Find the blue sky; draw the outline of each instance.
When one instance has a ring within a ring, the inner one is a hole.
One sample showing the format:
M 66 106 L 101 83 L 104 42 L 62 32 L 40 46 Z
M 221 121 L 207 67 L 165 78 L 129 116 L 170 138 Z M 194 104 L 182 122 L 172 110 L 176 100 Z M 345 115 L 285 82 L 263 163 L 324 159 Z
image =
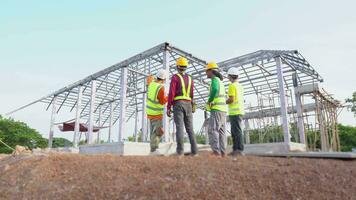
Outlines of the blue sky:
M 247 1 L 161 1 L 157 0 L 147 1 L 86 1 L 82 0 L 72 1 L 35 1 L 0 0 L 0 114 L 5 113 L 23 104 L 38 98 L 75 81 L 162 42 L 167 41 L 204 59 L 218 61 L 262 49 L 298 49 L 325 79 L 324 87 L 342 101 L 356 90 L 355 66 L 353 61 L 356 54 L 356 15 L 354 11 L 356 1 L 301 0 L 295 1 L 284 1 L 280 0 L 260 1 L 255 0 Z M 13 116 L 24 121 L 47 135 L 50 112 L 43 111 L 43 105 L 38 105 Z M 342 123 L 355 125 L 355 120 L 350 112 L 344 111 L 339 118 Z

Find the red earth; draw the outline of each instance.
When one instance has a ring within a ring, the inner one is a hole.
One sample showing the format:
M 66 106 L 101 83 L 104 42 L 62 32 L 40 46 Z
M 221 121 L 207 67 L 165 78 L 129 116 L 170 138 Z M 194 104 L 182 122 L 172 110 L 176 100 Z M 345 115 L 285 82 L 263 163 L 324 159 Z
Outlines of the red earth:
M 350 199 L 356 199 L 356 161 L 327 159 L 289 158 L 278 158 L 249 156 L 239 157 L 235 162 L 230 158 L 217 158 L 204 154 L 197 157 L 187 156 L 180 158 L 174 156 L 166 157 L 152 157 L 100 155 L 60 154 L 48 154 L 44 155 L 30 155 L 8 156 L 0 159 L 0 199 L 215 199 Z

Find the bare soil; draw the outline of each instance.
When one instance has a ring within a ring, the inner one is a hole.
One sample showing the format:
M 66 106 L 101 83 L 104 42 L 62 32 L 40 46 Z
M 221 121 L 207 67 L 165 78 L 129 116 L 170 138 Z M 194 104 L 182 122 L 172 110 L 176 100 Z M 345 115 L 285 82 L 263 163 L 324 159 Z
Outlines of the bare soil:
M 356 199 L 356 161 L 324 159 L 258 157 L 250 156 L 239 157 L 236 162 L 228 158 L 215 158 L 204 154 L 197 157 L 185 157 L 180 159 L 174 156 L 166 157 L 126 157 L 111 155 L 102 155 L 51 154 L 47 155 L 24 155 L 3 157 L 0 161 L 0 199 L 215 199 L 350 199 Z

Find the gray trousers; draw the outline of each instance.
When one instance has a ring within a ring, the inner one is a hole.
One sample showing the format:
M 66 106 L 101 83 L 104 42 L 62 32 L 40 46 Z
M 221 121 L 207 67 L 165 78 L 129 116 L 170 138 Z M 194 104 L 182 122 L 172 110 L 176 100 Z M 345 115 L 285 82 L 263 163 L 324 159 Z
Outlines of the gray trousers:
M 220 154 L 225 154 L 226 152 L 227 139 L 226 134 L 226 114 L 225 112 L 215 111 L 211 111 L 211 113 L 209 121 L 209 127 L 208 131 L 209 139 L 209 143 L 213 151 Z
M 174 103 L 173 109 L 174 121 L 176 125 L 176 135 L 177 147 L 176 152 L 180 155 L 184 153 L 184 135 L 185 131 L 187 132 L 191 146 L 191 153 L 196 155 L 197 151 L 197 147 L 193 126 L 193 121 L 192 106 L 191 102 L 182 101 L 178 101 Z
M 151 119 L 150 121 L 149 119 L 150 125 L 150 144 L 151 152 L 153 152 L 158 149 L 160 140 L 161 140 L 161 136 L 158 136 L 158 134 L 159 128 L 163 126 L 163 124 L 162 120 L 156 119 Z
M 242 120 L 242 116 L 240 115 L 231 115 L 233 116 L 229 116 L 231 126 L 231 130 L 233 145 L 233 151 L 243 151 L 244 149 L 243 137 L 241 125 Z

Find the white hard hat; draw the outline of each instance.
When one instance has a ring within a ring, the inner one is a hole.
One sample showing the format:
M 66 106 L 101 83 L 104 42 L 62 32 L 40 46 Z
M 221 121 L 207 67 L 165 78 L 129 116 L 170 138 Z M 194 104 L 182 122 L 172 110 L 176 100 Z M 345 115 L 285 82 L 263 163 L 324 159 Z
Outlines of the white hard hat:
M 233 75 L 238 76 L 239 75 L 239 71 L 238 68 L 234 67 L 233 67 L 229 69 L 227 73 L 229 75 Z
M 162 80 L 166 79 L 167 75 L 167 74 L 166 70 L 161 69 L 157 72 L 156 77 L 157 78 L 162 79 Z

